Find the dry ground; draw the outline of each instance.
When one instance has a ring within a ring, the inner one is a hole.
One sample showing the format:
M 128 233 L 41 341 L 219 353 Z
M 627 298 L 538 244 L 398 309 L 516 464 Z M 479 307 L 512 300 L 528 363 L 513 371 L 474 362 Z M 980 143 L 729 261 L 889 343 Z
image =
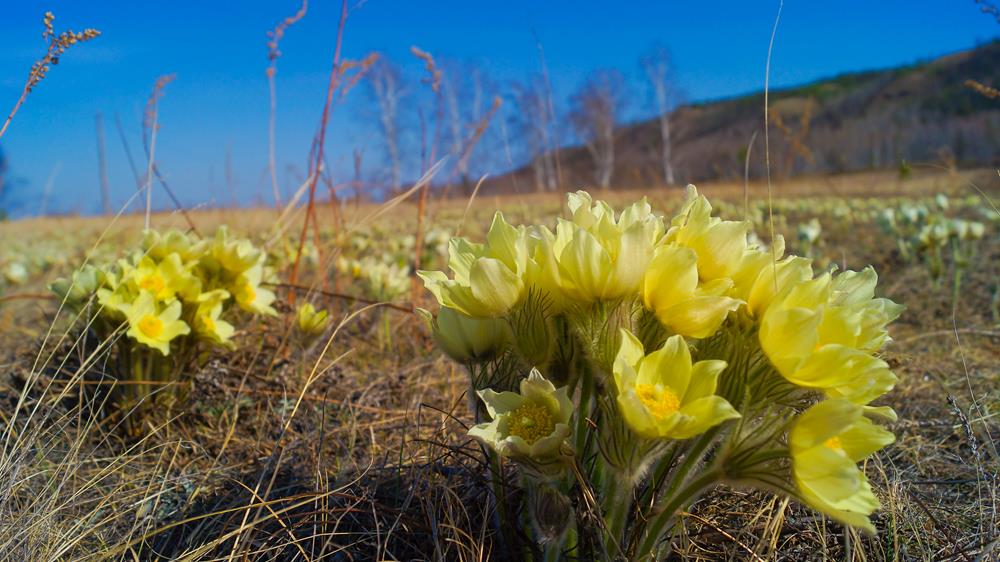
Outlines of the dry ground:
M 326 341 L 304 348 L 288 337 L 288 315 L 258 324 L 241 334 L 239 350 L 215 356 L 191 375 L 194 391 L 185 405 L 149 418 L 142 436 L 125 436 L 93 404 L 101 395 L 86 385 L 62 385 L 96 347 L 55 315 L 55 302 L 43 298 L 45 282 L 81 260 L 95 246 L 112 253 L 137 243 L 141 217 L 123 216 L 110 226 L 109 218 L 52 218 L 0 224 L 0 240 L 30 244 L 71 233 L 76 245 L 67 245 L 67 263 L 36 275 L 28 285 L 7 292 L 0 300 L 0 417 L 7 429 L 0 472 L 0 555 L 4 560 L 89 559 L 471 560 L 503 557 L 505 546 L 492 541 L 488 476 L 479 448 L 464 436 L 466 374 L 436 351 L 423 325 L 409 312 L 381 307 L 360 311 L 366 304 L 348 298 L 318 295 L 315 299 L 349 321 Z M 675 545 L 677 558 L 705 560 L 958 560 L 997 559 L 997 489 L 1000 389 L 1000 328 L 990 313 L 991 287 L 997 283 L 1000 253 L 995 240 L 983 243 L 954 304 L 949 289 L 934 289 L 923 266 L 901 262 L 892 245 L 873 225 L 846 224 L 825 216 L 821 255 L 852 268 L 875 265 L 883 294 L 907 306 L 885 354 L 902 380 L 884 401 L 898 411 L 897 442 L 868 463 L 868 473 L 885 508 L 877 515 L 878 537 L 859 537 L 786 500 L 735 489 L 718 490 L 696 505 Z M 988 172 L 953 174 L 927 172 L 905 182 L 884 173 L 807 180 L 775 187 L 775 198 L 911 196 L 947 192 L 971 195 L 970 180 L 997 195 L 998 177 Z M 467 217 L 465 200 L 431 206 L 431 223 L 474 236 L 482 232 L 493 209 L 501 207 L 512 221 L 552 220 L 563 202 L 553 194 L 476 199 Z M 269 210 L 218 210 L 192 214 L 201 231 L 225 222 L 262 237 L 274 226 L 276 212 Z M 412 232 L 414 207 L 405 202 L 370 221 L 391 231 Z M 743 204 L 743 185 L 703 185 L 708 197 Z M 648 194 L 661 212 L 675 207 L 682 194 L 661 189 Z M 346 204 L 347 225 L 360 224 L 380 207 Z M 154 216 L 156 226 L 184 226 L 181 214 Z M 767 196 L 764 185 L 754 185 L 748 195 L 757 201 Z M 326 293 L 352 293 L 328 279 Z M 608 198 L 619 202 L 638 194 L 614 192 Z M 294 215 L 285 222 L 296 233 Z

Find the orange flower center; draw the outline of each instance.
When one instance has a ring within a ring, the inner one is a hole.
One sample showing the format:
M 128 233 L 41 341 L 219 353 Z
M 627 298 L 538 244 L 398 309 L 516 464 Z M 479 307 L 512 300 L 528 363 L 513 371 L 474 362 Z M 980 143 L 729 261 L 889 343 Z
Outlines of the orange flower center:
M 161 276 L 156 274 L 154 274 L 144 278 L 140 283 L 140 287 L 156 295 L 158 295 L 165 287 L 165 283 Z
M 828 448 L 835 450 L 844 450 L 840 439 L 838 436 L 833 436 L 822 443 Z
M 665 418 L 678 411 L 680 406 L 680 401 L 677 395 L 670 388 L 663 386 L 657 386 L 646 384 L 637 384 L 635 390 L 637 395 L 650 414 L 659 419 Z
M 138 328 L 141 333 L 150 338 L 156 339 L 163 333 L 163 322 L 156 315 L 145 315 L 138 323 Z

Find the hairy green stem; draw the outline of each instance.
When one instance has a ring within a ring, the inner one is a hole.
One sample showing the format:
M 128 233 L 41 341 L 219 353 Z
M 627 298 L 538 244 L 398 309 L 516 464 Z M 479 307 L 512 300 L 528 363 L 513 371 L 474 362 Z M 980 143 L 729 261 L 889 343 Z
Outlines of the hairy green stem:
M 653 517 L 650 523 L 646 528 L 645 536 L 632 559 L 636 561 L 652 560 L 651 555 L 654 549 L 663 537 L 665 532 L 675 520 L 677 510 L 694 502 L 703 492 L 720 479 L 721 474 L 716 470 L 710 470 L 691 482 L 674 495 L 662 506 L 657 508 L 658 513 Z

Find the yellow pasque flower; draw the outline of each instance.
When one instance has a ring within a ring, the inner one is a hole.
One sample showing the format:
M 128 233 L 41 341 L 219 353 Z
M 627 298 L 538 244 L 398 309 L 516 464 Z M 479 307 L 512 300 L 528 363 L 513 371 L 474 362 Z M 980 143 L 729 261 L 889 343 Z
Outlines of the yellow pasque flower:
M 135 283 L 137 290 L 149 292 L 156 299 L 160 301 L 167 301 L 179 294 L 186 300 L 194 300 L 200 292 L 201 288 L 200 283 L 196 277 L 191 274 L 182 262 L 179 254 L 173 253 L 167 255 L 158 263 L 148 256 L 141 257 L 135 268 L 130 271 L 130 279 Z
M 324 309 L 317 311 L 315 307 L 310 303 L 304 303 L 298 309 L 296 315 L 296 325 L 299 331 L 305 335 L 313 337 L 318 336 L 324 332 L 329 325 L 330 319 L 328 311 Z
M 128 274 L 116 272 L 112 269 L 105 269 L 104 274 L 105 280 L 104 285 L 96 291 L 98 303 L 103 307 L 103 313 L 115 320 L 123 320 L 125 312 L 138 295 L 137 291 L 131 283 L 124 282 Z M 132 267 L 123 265 L 123 269 Z
M 662 220 L 652 214 L 650 205 L 643 199 L 626 208 L 616 219 L 614 211 L 603 200 L 593 203 L 589 194 L 579 191 L 568 195 L 568 204 L 573 220 L 559 220 L 551 250 L 558 264 L 561 288 L 568 298 L 584 302 L 619 299 L 635 294 L 639 289 L 645 272 L 653 256 L 654 247 L 663 232 Z
M 148 256 L 155 260 L 160 261 L 172 254 L 177 254 L 185 263 L 197 259 L 206 251 L 207 244 L 203 242 L 193 242 L 187 234 L 177 230 L 170 230 L 163 234 L 151 229 L 144 231 L 142 245 Z
M 797 256 L 789 256 L 782 259 L 784 252 L 784 238 L 778 234 L 771 249 L 751 248 L 743 255 L 739 268 L 733 275 L 734 287 L 731 295 L 746 302 L 748 311 L 752 317 L 759 319 L 780 290 L 790 285 L 806 281 L 813 277 L 811 260 Z
M 504 315 L 523 298 L 525 291 L 524 277 L 527 266 L 528 252 L 525 227 L 514 227 L 506 222 L 501 213 L 497 211 L 487 236 L 487 244 L 474 244 L 463 238 L 453 238 L 449 245 L 449 266 L 455 278 L 451 279 L 442 271 L 418 271 L 418 275 L 423 279 L 426 287 L 436 298 L 441 305 L 452 308 L 474 317 L 495 317 Z
M 134 301 L 123 310 L 129 326 L 127 335 L 140 343 L 158 350 L 164 355 L 169 355 L 170 351 L 169 343 L 176 337 L 190 333 L 190 327 L 180 319 L 182 308 L 181 302 L 176 300 L 165 306 L 157 302 L 153 295 L 146 291 L 142 291 Z
M 217 230 L 215 238 L 210 247 L 210 252 L 213 258 L 225 269 L 234 274 L 244 273 L 256 266 L 261 266 L 265 258 L 264 254 L 254 246 L 250 240 L 246 239 L 231 240 L 227 227 L 222 226 Z
M 646 438 L 686 439 L 698 435 L 727 420 L 740 417 L 739 413 L 723 398 L 715 394 L 719 374 L 727 367 L 726 362 L 718 360 L 699 361 L 693 364 L 687 344 L 680 335 L 671 336 L 659 350 L 646 355 L 641 342 L 627 330 L 621 330 L 622 341 L 613 368 L 613 374 L 617 389 L 617 403 L 624 420 L 635 433 Z
M 529 256 L 525 278 L 526 286 L 546 302 L 546 311 L 550 314 L 557 314 L 565 309 L 567 304 L 566 296 L 563 292 L 558 259 L 554 249 L 556 237 L 550 229 L 543 225 L 535 225 L 528 230 L 528 238 Z
M 698 194 L 694 185 L 688 185 L 688 200 L 679 213 L 673 218 L 665 240 L 694 250 L 698 258 L 698 270 L 700 278 L 704 281 L 711 281 L 724 278 L 733 278 L 738 271 L 744 254 L 748 250 L 747 235 L 750 226 L 745 221 L 724 221 L 717 217 L 711 217 L 712 208 L 707 198 Z
M 455 361 L 463 363 L 488 361 L 500 355 L 509 343 L 508 327 L 506 321 L 500 319 L 471 317 L 448 307 L 441 307 L 435 320 L 428 311 L 418 309 L 431 326 L 435 340 L 444 352 Z
M 571 432 L 568 423 L 574 409 L 565 387 L 557 389 L 534 368 L 526 379 L 521 380 L 520 392 L 496 392 L 488 388 L 478 393 L 493 421 L 475 426 L 468 431 L 470 435 L 496 450 L 501 455 L 514 458 L 528 458 L 538 460 L 551 460 L 560 456 L 562 445 Z
M 886 299 L 872 299 L 876 278 L 874 270 L 869 268 L 861 272 L 846 271 L 835 277 L 828 274 L 786 287 L 774 300 L 763 315 L 758 336 L 762 348 L 772 363 L 785 378 L 798 385 L 824 391 L 829 398 L 845 398 L 858 404 L 866 404 L 892 389 L 897 379 L 886 363 L 871 354 L 889 340 L 886 325 L 900 314 L 902 307 Z
M 841 315 L 850 315 L 861 320 L 859 328 L 851 331 L 849 336 L 844 341 L 862 350 L 872 352 L 876 351 L 891 339 L 888 334 L 887 324 L 899 317 L 905 307 L 885 298 L 874 298 L 877 275 L 871 266 L 859 272 L 847 270 L 833 277 L 831 281 L 829 306 L 831 310 L 835 310 Z
M 262 263 L 257 263 L 242 273 L 236 278 L 232 292 L 238 305 L 245 310 L 259 314 L 264 314 L 273 316 L 278 314 L 271 305 L 276 299 L 276 295 L 271 291 L 261 286 L 264 274 Z
M 792 428 L 789 438 L 794 482 L 802 500 L 810 506 L 844 524 L 874 533 L 875 528 L 867 517 L 880 506 L 863 472 L 855 464 L 896 440 L 892 433 L 872 423 L 864 414 L 865 409 L 846 400 L 827 400 L 811 407 L 799 416 Z
M 740 306 L 741 301 L 723 295 L 733 286 L 730 279 L 720 279 L 699 285 L 699 278 L 697 266 L 698 256 L 689 248 L 674 246 L 662 246 L 657 248 L 643 279 L 642 296 L 645 306 L 653 311 L 662 324 L 677 334 L 689 337 L 704 338 L 716 332 L 729 313 Z
M 220 318 L 223 309 L 224 303 L 230 296 L 227 291 L 219 289 L 199 294 L 197 300 L 198 304 L 194 317 L 194 329 L 197 334 L 217 344 L 226 345 L 230 343 L 230 339 L 235 331 L 234 325 Z

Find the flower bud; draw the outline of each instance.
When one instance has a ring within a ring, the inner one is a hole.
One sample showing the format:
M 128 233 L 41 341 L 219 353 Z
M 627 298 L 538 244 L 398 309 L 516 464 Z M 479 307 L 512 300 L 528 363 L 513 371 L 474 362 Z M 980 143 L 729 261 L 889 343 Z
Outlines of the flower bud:
M 474 318 L 447 307 L 441 307 L 436 320 L 426 311 L 420 311 L 429 323 L 436 341 L 443 351 L 454 360 L 463 364 L 471 362 L 478 363 L 488 361 L 500 355 L 506 347 L 508 340 L 508 329 L 504 320 L 491 318 Z
M 296 316 L 296 326 L 301 333 L 310 338 L 319 336 L 325 331 L 331 321 L 328 313 L 325 309 L 317 311 L 311 303 L 305 303 L 298 308 Z
M 566 495 L 548 485 L 542 484 L 532 495 L 530 508 L 533 521 L 536 527 L 540 540 L 543 544 L 548 543 L 556 543 L 560 541 L 568 529 L 574 517 L 571 501 Z
M 26 283 L 29 275 L 27 269 L 21 262 L 11 262 L 5 266 L 2 272 L 4 280 L 13 285 L 20 285 Z
M 59 278 L 49 285 L 49 289 L 71 306 L 77 306 L 84 303 L 104 282 L 105 277 L 103 272 L 89 264 L 73 273 L 70 279 L 64 278 Z

